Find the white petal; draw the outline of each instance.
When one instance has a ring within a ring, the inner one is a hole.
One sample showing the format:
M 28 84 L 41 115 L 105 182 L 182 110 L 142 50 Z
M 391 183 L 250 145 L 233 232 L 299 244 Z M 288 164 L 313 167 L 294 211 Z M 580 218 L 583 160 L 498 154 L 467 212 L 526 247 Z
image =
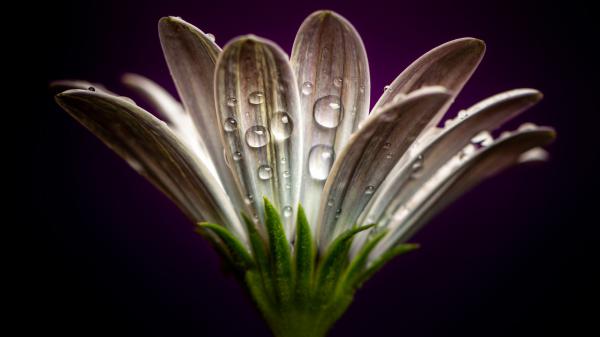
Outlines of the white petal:
M 294 43 L 291 61 L 300 88 L 301 113 L 305 123 L 305 136 L 303 190 L 301 196 L 301 202 L 307 214 L 308 221 L 314 228 L 322 190 L 332 164 L 362 120 L 368 115 L 370 86 L 368 62 L 362 40 L 352 25 L 339 15 L 330 11 L 319 11 L 309 16 L 300 27 Z
M 400 101 L 390 104 L 368 117 L 365 123 L 352 137 L 336 161 L 323 191 L 323 199 L 319 214 L 318 238 L 320 249 L 324 250 L 329 242 L 337 235 L 356 224 L 356 220 L 383 180 L 428 123 L 447 102 L 452 95 L 443 87 L 427 87 L 413 92 Z M 367 223 L 358 223 L 358 225 L 367 225 Z
M 194 222 L 205 220 L 228 226 L 239 238 L 245 240 L 245 234 L 228 197 L 222 191 L 221 187 L 213 180 L 205 165 L 197 160 L 165 124 L 149 113 L 126 100 L 109 94 L 76 89 L 64 92 L 56 96 L 56 102 L 130 164 L 134 169 L 147 178 L 173 200 L 186 214 Z
M 300 184 L 302 173 L 303 120 L 299 114 L 298 88 L 286 54 L 277 46 L 271 42 L 254 36 L 247 36 L 236 39 L 228 44 L 219 58 L 215 77 L 219 127 L 225 146 L 225 151 L 230 163 L 230 169 L 237 182 L 240 192 L 246 196 L 249 210 L 255 218 L 264 219 L 262 200 L 265 196 L 282 212 L 284 224 L 288 238 L 292 238 L 295 211 L 299 198 Z

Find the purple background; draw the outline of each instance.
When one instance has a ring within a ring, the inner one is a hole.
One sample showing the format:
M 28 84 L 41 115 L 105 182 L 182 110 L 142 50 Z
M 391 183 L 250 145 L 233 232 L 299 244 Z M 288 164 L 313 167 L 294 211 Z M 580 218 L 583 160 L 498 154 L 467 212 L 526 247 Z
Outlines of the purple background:
M 473 36 L 485 40 L 488 47 L 485 59 L 451 110 L 451 114 L 497 92 L 518 87 L 534 87 L 544 92 L 545 99 L 508 128 L 514 128 L 524 121 L 555 126 L 559 139 L 550 149 L 551 162 L 513 169 L 477 187 L 437 217 L 412 240 L 422 244 L 422 250 L 394 260 L 359 291 L 353 305 L 332 331 L 330 336 L 536 336 L 559 330 L 575 333 L 587 319 L 578 312 L 586 282 L 578 272 L 579 257 L 592 249 L 579 229 L 590 224 L 574 222 L 578 198 L 574 178 L 578 117 L 598 110 L 587 100 L 577 99 L 587 84 L 580 69 L 583 37 L 570 29 L 571 15 L 566 10 L 515 1 L 400 1 L 322 2 L 178 1 L 172 0 L 139 2 L 118 1 L 59 3 L 40 13 L 39 65 L 43 68 L 42 92 L 51 79 L 78 78 L 101 82 L 111 89 L 128 94 L 119 83 L 119 76 L 127 70 L 147 75 L 174 92 L 156 33 L 160 16 L 176 15 L 215 35 L 221 45 L 237 35 L 251 33 L 274 40 L 289 52 L 296 32 L 303 19 L 315 10 L 326 8 L 339 12 L 354 24 L 366 44 L 372 78 L 372 102 L 376 101 L 385 86 L 416 58 L 433 47 L 456 37 Z M 234 280 L 221 274 L 218 258 L 205 241 L 192 232 L 192 226 L 166 198 L 54 104 L 47 93 L 34 103 L 37 110 L 32 149 L 29 199 L 37 225 L 27 247 L 32 253 L 28 286 L 27 314 L 35 323 L 22 327 L 67 336 L 95 335 L 164 336 L 268 336 L 268 329 Z M 582 13 L 576 19 L 584 23 L 592 18 Z

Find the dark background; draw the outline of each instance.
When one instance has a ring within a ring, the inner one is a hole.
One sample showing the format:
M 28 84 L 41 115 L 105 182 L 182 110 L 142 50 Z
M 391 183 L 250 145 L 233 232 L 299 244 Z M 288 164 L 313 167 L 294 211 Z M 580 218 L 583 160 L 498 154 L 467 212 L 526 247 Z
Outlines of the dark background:
M 591 222 L 576 220 L 580 208 L 575 166 L 580 154 L 581 124 L 593 122 L 598 110 L 594 104 L 584 50 L 592 26 L 590 13 L 571 3 L 559 7 L 519 1 L 359 1 L 322 2 L 170 1 L 102 1 L 57 2 L 35 10 L 32 21 L 36 31 L 26 43 L 35 53 L 30 68 L 35 71 L 36 98 L 26 103 L 34 108 L 26 160 L 26 218 L 33 220 L 26 227 L 33 230 L 20 248 L 22 280 L 14 312 L 25 321 L 18 326 L 21 331 L 70 336 L 108 335 L 151 336 L 269 336 L 267 328 L 234 280 L 222 275 L 218 258 L 206 242 L 193 233 L 191 225 L 168 200 L 88 132 L 57 107 L 46 90 L 50 79 L 78 78 L 101 82 L 113 90 L 128 94 L 119 83 L 119 76 L 128 70 L 149 76 L 174 93 L 157 35 L 157 21 L 161 16 L 176 15 L 215 35 L 220 46 L 237 35 L 251 33 L 274 40 L 290 53 L 296 31 L 304 18 L 316 9 L 333 9 L 349 19 L 359 31 L 366 45 L 372 78 L 372 102 L 407 65 L 428 50 L 455 37 L 472 36 L 485 40 L 488 47 L 484 60 L 450 112 L 454 113 L 494 93 L 518 87 L 534 87 L 544 92 L 546 98 L 523 117 L 507 126 L 512 129 L 525 120 L 556 127 L 559 140 L 550 147 L 551 162 L 513 169 L 477 187 L 438 216 L 412 240 L 423 245 L 419 251 L 394 260 L 359 291 L 351 308 L 332 330 L 330 336 L 542 336 L 554 331 L 577 336 L 589 323 L 595 308 L 582 310 L 590 295 L 591 283 L 585 270 L 598 268 L 585 262 L 596 240 L 585 233 Z

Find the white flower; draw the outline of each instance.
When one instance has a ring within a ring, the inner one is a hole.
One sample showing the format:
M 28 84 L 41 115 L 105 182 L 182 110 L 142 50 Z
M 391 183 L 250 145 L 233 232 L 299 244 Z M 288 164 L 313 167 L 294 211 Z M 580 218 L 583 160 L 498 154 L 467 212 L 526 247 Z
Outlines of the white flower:
M 293 335 L 288 329 L 308 331 L 289 323 L 293 314 L 274 314 L 291 303 L 297 308 L 316 299 L 301 293 L 300 264 L 310 262 L 307 287 L 312 295 L 325 289 L 351 295 L 364 278 L 351 284 L 346 292 L 341 281 L 353 272 L 368 275 L 388 259 L 411 246 L 401 246 L 434 214 L 480 180 L 516 163 L 547 157 L 541 147 L 554 139 L 554 130 L 529 124 L 496 140 L 490 133 L 541 99 L 541 93 L 532 89 L 517 89 L 495 95 L 461 112 L 438 127 L 448 108 L 478 65 L 486 49 L 482 41 L 471 38 L 455 39 L 426 53 L 407 68 L 387 87 L 369 115 L 370 78 L 366 53 L 361 38 L 349 22 L 331 11 L 319 11 L 306 18 L 297 35 L 290 59 L 275 43 L 249 34 L 233 40 L 221 50 L 212 37 L 177 17 L 169 17 L 159 20 L 160 37 L 167 63 L 176 85 L 182 104 L 149 79 L 133 74 L 124 75 L 124 83 L 139 92 L 167 123 L 158 119 L 127 98 L 111 93 L 102 87 L 79 81 L 57 81 L 54 86 L 66 90 L 55 97 L 59 104 L 171 198 L 193 222 L 203 222 L 202 232 L 236 264 L 276 335 Z M 311 333 L 322 335 L 349 304 L 332 295 L 330 310 Z M 266 270 L 262 270 L 256 243 L 266 239 Z M 340 268 L 326 264 L 335 245 L 341 250 Z M 303 242 L 311 246 L 315 237 L 319 253 L 302 257 Z M 258 268 L 259 290 L 253 289 L 252 269 Z M 307 221 L 296 221 L 300 203 L 304 209 Z M 290 289 L 279 281 L 296 278 Z M 262 305 L 259 292 L 270 299 Z M 273 204 L 263 208 L 263 197 Z

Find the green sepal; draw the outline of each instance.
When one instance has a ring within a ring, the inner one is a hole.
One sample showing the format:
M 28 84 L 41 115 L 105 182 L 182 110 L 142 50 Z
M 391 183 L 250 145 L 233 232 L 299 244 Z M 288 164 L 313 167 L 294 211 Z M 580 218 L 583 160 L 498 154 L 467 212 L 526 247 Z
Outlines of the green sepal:
M 347 256 L 352 240 L 356 234 L 373 227 L 374 223 L 369 225 L 362 226 L 349 229 L 344 232 L 334 239 L 327 250 L 317 268 L 316 284 L 317 298 L 326 299 L 332 295 L 334 287 L 348 261 Z
M 368 256 L 374 248 L 383 238 L 387 234 L 388 230 L 383 230 L 367 241 L 351 262 L 349 266 L 343 276 L 339 284 L 340 290 L 346 289 L 347 290 L 355 291 L 358 285 L 357 283 L 360 276 L 363 271 L 365 271 L 365 267 L 367 263 Z
M 294 256 L 295 284 L 295 292 L 296 302 L 301 306 L 305 306 L 309 300 L 312 285 L 314 265 L 315 262 L 316 248 L 313 242 L 310 225 L 309 224 L 304 210 L 302 206 L 298 205 L 296 229 L 296 236 Z
M 223 242 L 225 250 L 232 264 L 240 270 L 246 270 L 251 268 L 255 265 L 252 257 L 249 253 L 244 245 L 236 238 L 226 228 L 219 225 L 205 222 L 202 222 L 197 224 L 200 228 L 211 232 L 219 238 Z
M 241 215 L 247 229 L 249 239 L 255 261 L 259 272 L 259 276 L 263 283 L 264 290 L 270 300 L 274 301 L 275 299 L 270 297 L 273 293 L 274 295 L 272 273 L 267 244 L 256 228 L 256 224 L 246 215 L 243 212 Z
M 271 256 L 272 273 L 274 280 L 275 288 L 277 295 L 277 299 L 281 305 L 285 306 L 289 305 L 293 295 L 292 291 L 293 285 L 291 256 L 289 242 L 286 237 L 279 213 L 269 201 L 267 198 L 264 198 L 265 220 L 269 241 L 269 245 Z
M 354 287 L 358 288 L 375 273 L 379 270 L 388 262 L 395 257 L 417 249 L 421 246 L 418 244 L 408 244 L 400 244 L 392 248 L 384 253 L 370 265 L 356 278 Z

